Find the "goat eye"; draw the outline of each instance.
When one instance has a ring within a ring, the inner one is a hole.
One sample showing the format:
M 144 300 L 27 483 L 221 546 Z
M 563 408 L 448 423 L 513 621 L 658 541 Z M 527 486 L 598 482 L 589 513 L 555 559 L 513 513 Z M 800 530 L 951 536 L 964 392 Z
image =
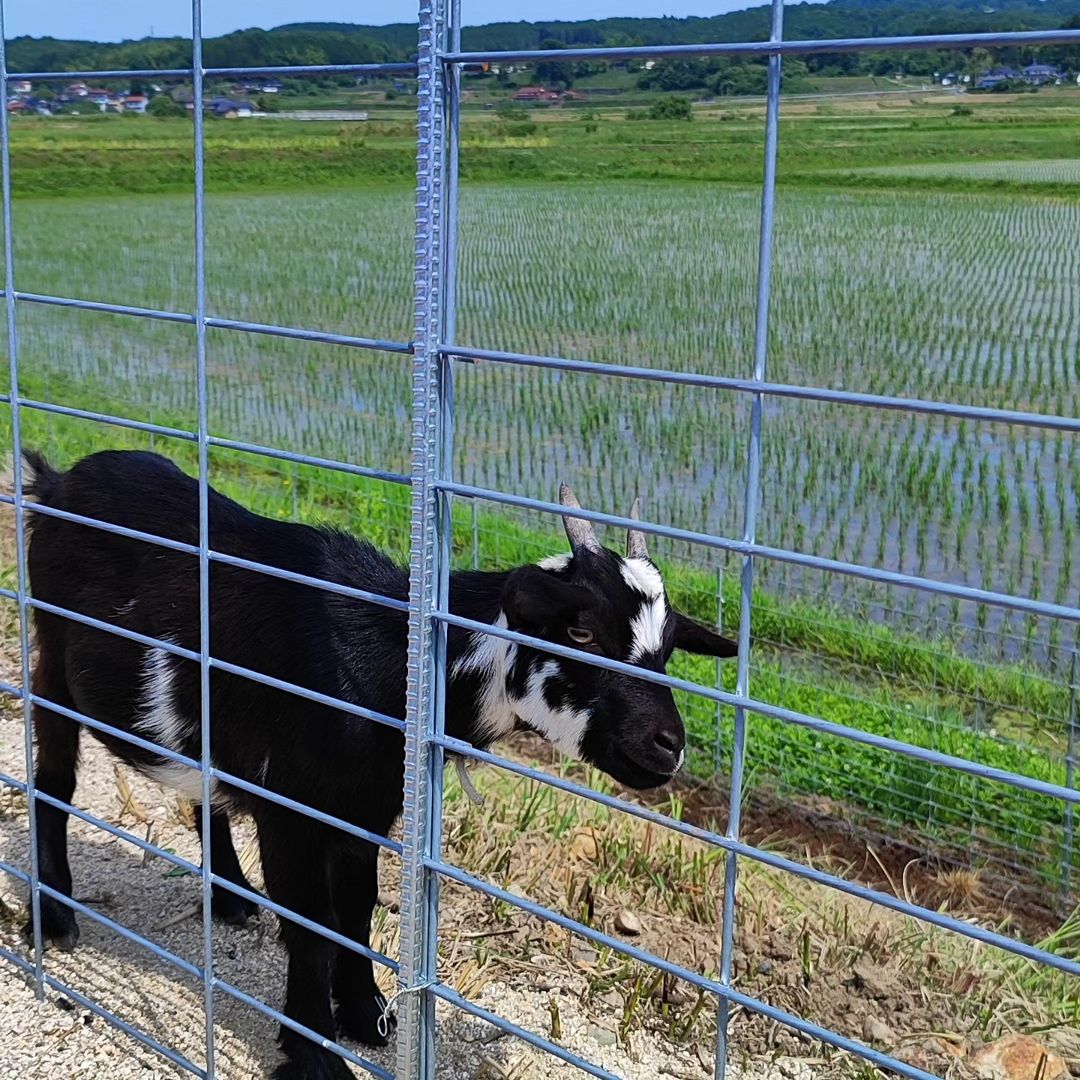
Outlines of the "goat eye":
M 587 645 L 593 643 L 595 639 L 594 633 L 589 629 L 582 627 L 569 627 L 567 633 L 571 640 L 580 645 Z

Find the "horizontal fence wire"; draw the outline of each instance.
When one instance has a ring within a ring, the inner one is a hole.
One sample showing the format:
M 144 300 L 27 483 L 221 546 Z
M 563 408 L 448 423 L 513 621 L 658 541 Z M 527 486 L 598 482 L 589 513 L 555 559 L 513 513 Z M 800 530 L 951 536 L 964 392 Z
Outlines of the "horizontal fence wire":
M 399 967 L 397 962 L 378 951 L 353 940 L 259 893 L 236 884 L 216 874 L 211 874 L 213 883 L 314 933 L 361 956 L 365 957 L 395 973 Z M 163 848 L 68 802 L 38 791 L 37 800 L 67 814 L 119 840 L 129 843 L 148 855 L 163 859 L 176 869 L 198 878 L 201 874 L 200 867 L 169 849 Z M 114 925 L 103 916 L 88 912 L 83 904 L 42 884 L 41 890 L 59 902 L 108 925 Z M 27 875 L 11 867 L 11 875 L 23 880 Z M 189 974 L 201 974 L 201 970 L 190 965 Z M 6 869 L 10 864 L 0 863 L 0 869 Z M 157 947 L 151 942 L 146 946 L 152 950 Z M 127 933 L 127 928 L 121 928 L 116 932 Z
M 962 920 L 794 861 L 779 855 L 605 794 L 561 777 L 555 776 L 474 747 L 455 739 L 442 736 L 438 741 L 449 750 L 496 767 L 698 841 L 747 858 L 769 867 L 895 911 L 1002 950 L 1080 977 L 1080 963 Z
M 339 74 L 404 75 L 415 74 L 416 64 L 408 62 L 392 63 L 372 63 L 280 66 L 222 67 L 204 67 L 198 69 L 202 79 L 275 75 L 330 75 Z M 6 73 L 6 81 L 25 80 L 53 81 L 64 80 L 154 78 L 180 78 L 193 79 L 197 68 L 143 69 L 117 69 L 78 71 L 51 71 Z
M 912 398 L 890 396 L 804 385 L 770 382 L 669 369 L 464 347 L 442 346 L 442 355 L 459 361 L 545 369 L 755 394 L 762 393 L 777 397 L 820 402 L 888 411 L 918 413 L 1007 425 L 1024 426 L 1069 433 L 1080 433 L 1080 418 Z
M 1053 603 L 1007 593 L 996 592 L 878 568 L 864 564 L 827 558 L 652 522 L 581 508 L 574 511 L 574 516 L 591 522 L 641 531 L 648 534 L 743 555 L 751 555 L 769 560 L 949 597 L 1073 622 L 1080 622 L 1080 607 Z M 478 486 L 450 481 L 435 481 L 436 486 L 444 492 L 561 516 L 566 509 L 555 503 Z
M 46 986 L 86 1009 L 94 1015 L 183 1070 L 201 1078 L 209 1078 L 206 1070 L 196 1065 L 183 1055 L 161 1043 L 134 1025 L 127 1022 L 97 1002 L 45 972 L 42 979 Z M 25 974 L 32 976 L 35 968 L 20 956 L 0 946 L 0 957 Z M 31 880 L 29 875 L 15 874 L 29 886 Z M 5 866 L 0 868 L 10 874 L 12 869 Z
M 435 0 L 427 15 L 430 35 L 417 62 L 204 68 L 197 1 L 191 68 L 10 73 L 0 64 L 3 80 L 186 79 L 196 83 L 196 311 L 180 312 L 19 291 L 14 288 L 7 116 L 3 127 L 6 286 L 12 391 L 0 397 L 12 409 L 14 454 L 21 452 L 18 415 L 24 409 L 172 438 L 199 446 L 200 543 L 179 542 L 26 502 L 20 492 L 0 499 L 18 514 L 39 513 L 200 558 L 201 577 L 200 648 L 188 649 L 27 596 L 23 585 L 0 593 L 21 607 L 24 682 L 30 659 L 25 619 L 31 610 L 47 612 L 199 664 L 203 674 L 201 760 L 195 760 L 23 689 L 0 683 L 0 691 L 122 741 L 201 774 L 206 816 L 213 784 L 226 784 L 416 861 L 416 891 L 403 890 L 403 919 L 419 936 L 405 965 L 214 874 L 208 847 L 203 868 L 34 787 L 29 741 L 26 781 L 0 773 L 0 783 L 27 796 L 32 827 L 35 803 L 51 806 L 202 879 L 204 900 L 214 885 L 372 960 L 403 978 L 422 970 L 432 974 L 438 934 L 438 893 L 431 878 L 444 878 L 695 985 L 699 989 L 912 1080 L 930 1080 L 928 1072 L 735 990 L 725 979 L 710 979 L 483 880 L 449 863 L 439 853 L 439 813 L 413 815 L 421 831 L 404 845 L 216 768 L 209 755 L 210 675 L 216 669 L 404 732 L 411 738 L 423 723 L 421 755 L 407 759 L 406 793 L 440 811 L 443 752 L 485 763 L 744 858 L 1077 977 L 1080 962 L 763 850 L 463 743 L 441 732 L 439 686 L 447 679 L 439 642 L 450 628 L 496 638 L 695 695 L 706 700 L 1061 801 L 1068 808 L 1080 802 L 1080 791 L 850 727 L 763 701 L 621 663 L 455 615 L 445 599 L 449 541 L 444 532 L 451 500 L 464 498 L 560 516 L 561 505 L 453 481 L 440 455 L 452 442 L 453 405 L 449 373 L 454 363 L 512 365 L 658 382 L 721 391 L 943 417 L 1077 434 L 1080 418 L 677 371 L 454 345 L 458 80 L 452 74 L 464 64 L 727 56 L 780 58 L 814 53 L 1079 44 L 1080 30 L 765 41 L 681 45 L 493 51 L 461 50 L 458 13 L 448 0 Z M 416 343 L 216 317 L 206 310 L 201 90 L 205 79 L 330 75 L 418 76 L 437 91 L 419 104 L 430 124 L 417 146 L 430 156 L 431 200 L 418 218 L 417 257 L 429 276 L 418 319 L 430 319 Z M 411 356 L 425 388 L 413 406 L 434 407 L 442 419 L 413 416 L 429 443 L 419 446 L 409 475 L 213 435 L 208 429 L 205 339 L 207 328 Z M 413 551 L 426 544 L 426 588 L 407 602 L 216 551 L 209 547 L 208 454 L 211 447 L 415 488 Z M 415 622 L 410 658 L 431 667 L 421 700 L 411 700 L 407 722 L 213 657 L 208 636 L 208 579 L 214 562 L 408 614 Z M 199 339 L 199 425 L 192 431 L 20 396 L 14 312 L 18 304 L 60 307 L 193 326 Z M 212 974 L 213 946 L 208 920 L 204 924 L 205 966 L 197 965 L 39 881 L 31 835 L 31 872 L 0 861 L 0 871 L 30 888 L 34 905 L 44 894 L 205 984 L 208 1067 L 201 1067 L 42 970 L 39 937 L 34 964 L 3 948 L 0 956 L 38 983 L 72 999 L 188 1073 L 214 1077 L 214 994 L 218 990 L 379 1078 L 392 1074 Z M 1080 609 L 809 554 L 582 509 L 575 517 L 756 558 L 1070 622 L 1080 622 Z M 515 1025 L 434 979 L 401 989 L 442 1001 L 599 1078 L 615 1076 L 548 1039 Z M 435 1063 L 432 1055 L 418 1054 L 401 1080 L 428 1080 Z M 420 1042 L 433 1041 L 434 1011 L 429 1007 L 414 1014 Z
M 889 51 L 900 49 L 952 49 L 1071 44 L 1080 41 L 1080 30 L 1041 30 L 1036 31 L 958 34 L 940 34 L 824 39 L 613 47 L 572 47 L 564 49 L 547 49 L 484 51 L 462 51 L 447 53 L 442 59 L 449 64 L 516 62 L 528 63 L 550 60 L 576 61 L 593 59 L 615 61 L 640 59 L 709 56 L 779 56 L 839 52 Z
M 388 339 L 371 338 L 314 329 L 244 321 L 206 315 L 201 321 L 208 328 L 217 329 L 392 353 L 411 355 L 413 348 L 411 344 Z M 16 301 L 39 305 L 59 307 L 195 326 L 198 320 L 192 313 L 142 307 L 53 295 L 14 291 L 12 295 Z M 7 292 L 0 288 L 0 296 L 7 297 Z
M 400 854 L 402 846 L 399 842 L 330 814 L 325 813 L 289 797 L 212 766 L 209 773 L 214 778 L 270 802 L 336 828 L 356 838 Z M 197 760 L 96 719 L 61 704 L 31 693 L 29 700 L 35 705 L 80 724 L 160 757 L 169 762 L 188 768 L 197 773 L 202 773 L 201 764 Z M 19 698 L 23 697 L 21 690 L 0 682 L 0 692 Z M 36 797 L 43 800 L 53 798 L 39 792 Z M 211 667 L 218 666 L 212 660 Z

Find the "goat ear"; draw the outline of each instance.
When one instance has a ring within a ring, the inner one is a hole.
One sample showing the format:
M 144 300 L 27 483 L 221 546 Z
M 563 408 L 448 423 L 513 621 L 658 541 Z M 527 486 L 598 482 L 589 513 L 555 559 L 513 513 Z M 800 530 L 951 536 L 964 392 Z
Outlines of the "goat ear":
M 720 635 L 682 614 L 675 611 L 675 648 L 692 653 L 723 658 L 735 657 L 738 653 L 738 644 Z
M 502 603 L 510 627 L 529 627 L 540 628 L 569 623 L 592 599 L 587 589 L 565 582 L 537 567 L 527 566 L 514 571 L 509 577 L 504 588 Z

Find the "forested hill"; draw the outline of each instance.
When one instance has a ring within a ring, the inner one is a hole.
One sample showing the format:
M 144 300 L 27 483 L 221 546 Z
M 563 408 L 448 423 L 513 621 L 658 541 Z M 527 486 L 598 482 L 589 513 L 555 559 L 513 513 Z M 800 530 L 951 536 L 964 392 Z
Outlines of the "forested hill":
M 827 4 L 789 4 L 785 13 L 785 35 L 791 38 L 807 38 L 1031 30 L 1080 25 L 1080 0 L 859 0 L 832 0 Z M 622 46 L 644 44 L 674 44 L 765 39 L 768 29 L 769 7 L 763 6 L 711 17 L 667 18 L 611 18 L 598 20 L 500 23 L 463 28 L 463 48 L 497 50 L 565 46 Z M 356 63 L 406 60 L 414 53 L 416 29 L 412 23 L 376 27 L 337 23 L 295 23 L 270 30 L 250 29 L 205 41 L 204 64 L 215 67 Z M 190 42 L 177 38 L 101 43 L 22 37 L 8 42 L 8 69 L 15 71 L 115 69 L 186 67 L 190 62 Z M 850 65 L 870 69 L 873 57 L 853 57 Z

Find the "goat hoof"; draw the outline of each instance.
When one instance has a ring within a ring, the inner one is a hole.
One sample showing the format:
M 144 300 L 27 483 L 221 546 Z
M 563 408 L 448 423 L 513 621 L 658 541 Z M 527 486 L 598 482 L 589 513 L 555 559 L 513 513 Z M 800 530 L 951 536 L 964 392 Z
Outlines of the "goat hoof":
M 73 910 L 51 897 L 42 895 L 40 899 L 41 927 L 44 944 L 62 951 L 72 951 L 76 946 L 79 939 L 79 929 Z M 33 921 L 32 916 L 24 926 L 24 936 L 29 941 L 33 941 Z
M 273 1073 L 273 1080 L 355 1080 L 355 1076 L 344 1060 L 336 1055 L 311 1043 L 307 1043 L 306 1047 L 295 1043 L 288 1048 L 288 1059 L 280 1064 Z
M 391 1011 L 386 1014 L 385 1035 L 379 1031 L 379 1021 L 387 1006 L 386 997 L 377 992 L 368 996 L 353 998 L 346 1002 L 339 1002 L 336 1015 L 337 1024 L 343 1035 L 368 1047 L 382 1047 L 388 1044 L 397 1027 L 397 1016 Z
M 227 890 L 215 888 L 212 893 L 211 911 L 214 918 L 229 925 L 242 926 L 246 925 L 251 918 L 256 916 L 258 912 L 258 905 L 251 901 Z

